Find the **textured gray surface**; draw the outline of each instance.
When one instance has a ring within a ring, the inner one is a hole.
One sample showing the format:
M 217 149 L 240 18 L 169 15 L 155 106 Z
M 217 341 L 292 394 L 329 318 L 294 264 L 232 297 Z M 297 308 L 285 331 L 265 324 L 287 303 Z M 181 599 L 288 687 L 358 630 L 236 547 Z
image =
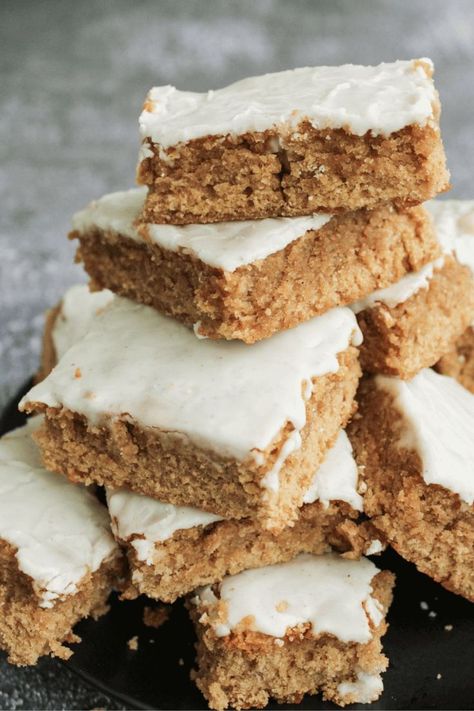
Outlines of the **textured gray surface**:
M 429 55 L 436 63 L 436 79 L 443 103 L 443 129 L 455 197 L 474 197 L 472 185 L 473 117 L 474 2 L 470 0 L 248 0 L 91 1 L 43 0 L 36 2 L 2 0 L 0 14 L 0 40 L 2 68 L 0 102 L 0 409 L 37 366 L 43 310 L 56 301 L 67 286 L 85 277 L 72 263 L 74 248 L 65 238 L 72 213 L 93 197 L 133 185 L 137 145 L 137 118 L 146 90 L 154 84 L 171 83 L 185 89 L 217 88 L 246 75 L 310 64 L 367 63 Z M 5 709 L 44 708 L 116 708 L 113 703 L 90 691 L 55 661 L 45 661 L 35 670 L 11 670 L 0 660 L 0 707 Z

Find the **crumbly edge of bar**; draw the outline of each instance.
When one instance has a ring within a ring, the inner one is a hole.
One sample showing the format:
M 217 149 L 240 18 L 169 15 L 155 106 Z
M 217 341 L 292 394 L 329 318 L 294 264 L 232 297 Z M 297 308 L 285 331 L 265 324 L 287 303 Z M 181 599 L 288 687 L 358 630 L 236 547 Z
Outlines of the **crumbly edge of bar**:
M 85 417 L 64 408 L 49 408 L 41 403 L 28 403 L 28 411 L 45 412 L 45 421 L 34 437 L 40 447 L 46 468 L 64 474 L 73 481 L 89 484 L 95 483 L 118 488 L 123 487 L 176 505 L 190 505 L 230 518 L 257 517 L 265 528 L 280 529 L 294 521 L 313 473 L 327 451 L 334 443 L 340 428 L 345 426 L 354 409 L 354 398 L 360 373 L 357 348 L 350 346 L 338 356 L 339 368 L 337 372 L 313 379 L 313 394 L 306 404 L 307 421 L 301 433 L 302 446 L 287 458 L 280 472 L 280 485 L 278 493 L 262 488 L 260 482 L 273 465 L 293 429 L 289 422 L 264 453 L 266 463 L 260 467 L 250 458 L 242 462 L 225 458 L 195 446 L 183 435 L 161 431 L 156 428 L 143 428 L 137 423 L 117 418 L 100 426 L 91 425 Z
M 469 326 L 456 342 L 452 350 L 442 356 L 436 365 L 435 368 L 439 373 L 453 377 L 468 390 L 474 394 L 474 326 Z
M 401 206 L 418 204 L 449 188 L 444 151 L 437 123 L 433 122 L 423 127 L 412 125 L 387 136 L 366 134 L 359 137 L 342 129 L 317 130 L 304 120 L 295 131 L 284 132 L 276 129 L 239 135 L 206 136 L 166 149 L 166 159 L 160 158 L 160 146 L 147 144 L 154 156 L 146 158 L 138 165 L 137 181 L 150 187 L 142 217 L 144 222 L 182 224 L 254 219 L 277 216 L 293 216 L 324 212 L 348 211 L 393 202 Z
M 94 290 L 108 288 L 120 295 L 150 306 L 191 326 L 199 321 L 199 334 L 212 338 L 238 339 L 252 343 L 294 326 L 334 307 L 348 304 L 398 280 L 408 272 L 417 270 L 440 255 L 440 250 L 430 218 L 422 207 L 397 210 L 389 205 L 370 211 L 363 210 L 334 217 L 318 231 L 310 230 L 274 254 L 231 272 L 212 267 L 184 250 L 174 252 L 149 241 L 139 242 L 125 236 L 96 228 L 84 233 L 73 232 L 70 236 L 81 241 L 75 260 L 83 262 Z
M 392 308 L 380 303 L 358 314 L 358 321 L 365 340 L 360 349 L 361 368 L 366 372 L 394 375 L 404 379 L 410 379 L 423 368 L 433 366 L 443 354 L 447 352 L 474 319 L 474 280 L 468 267 L 460 265 L 453 256 L 447 256 L 442 268 L 435 270 L 427 288 L 423 288 L 404 302 Z
M 358 397 L 360 410 L 348 429 L 362 480 L 368 485 L 364 497 L 364 507 L 373 524 L 402 557 L 414 563 L 418 569 L 452 591 L 474 602 L 474 507 L 462 501 L 458 495 L 441 486 L 425 483 L 422 474 L 422 462 L 417 452 L 400 446 L 403 429 L 403 418 L 396 409 L 391 395 L 376 387 L 374 379 L 368 378 L 361 383 Z
M 123 595 L 127 598 L 136 598 L 140 593 L 168 603 L 191 592 L 200 586 L 217 582 L 227 575 L 235 574 L 241 571 L 287 561 L 302 553 L 322 554 L 332 549 L 337 550 L 350 558 L 357 558 L 363 555 L 371 541 L 379 535 L 369 521 L 357 522 L 359 514 L 347 502 L 331 502 L 327 508 L 319 502 L 303 505 L 294 526 L 287 527 L 277 534 L 264 530 L 250 519 L 221 521 L 176 532 L 169 539 L 155 543 L 152 563 L 148 563 L 138 558 L 132 541 L 143 537 L 138 534 L 126 540 L 119 540 L 127 552 L 131 577 L 129 586 Z
M 78 591 L 57 601 L 52 608 L 42 608 L 32 586 L 32 580 L 19 569 L 16 558 L 16 549 L 6 541 L 0 539 L 0 648 L 7 652 L 7 658 L 10 663 L 21 666 L 34 665 L 40 656 L 51 655 L 66 660 L 74 653 L 66 644 L 79 642 L 80 638 L 72 632 L 74 625 L 83 618 L 90 617 L 97 618 L 108 612 L 107 600 L 111 591 L 120 585 L 124 572 L 124 561 L 120 555 L 103 562 L 98 570 L 83 577 L 78 586 Z
M 187 605 L 198 635 L 197 652 L 198 671 L 192 672 L 192 677 L 212 708 L 221 711 L 229 707 L 238 709 L 251 708 L 263 708 L 273 697 L 280 703 L 300 703 L 304 694 L 322 693 L 324 699 L 342 706 L 352 702 L 353 697 L 341 695 L 337 688 L 342 682 L 355 681 L 357 672 L 378 674 L 386 669 L 389 662 L 382 652 L 381 639 L 388 627 L 384 618 L 376 628 L 372 628 L 372 639 L 367 643 L 344 643 L 332 635 L 324 634 L 313 637 L 308 625 L 289 631 L 282 644 L 270 636 L 251 631 L 235 632 L 226 637 L 217 637 L 212 628 L 200 622 L 201 610 L 188 600 Z M 375 576 L 372 583 L 374 597 L 380 601 L 386 614 L 392 600 L 393 574 L 384 570 Z

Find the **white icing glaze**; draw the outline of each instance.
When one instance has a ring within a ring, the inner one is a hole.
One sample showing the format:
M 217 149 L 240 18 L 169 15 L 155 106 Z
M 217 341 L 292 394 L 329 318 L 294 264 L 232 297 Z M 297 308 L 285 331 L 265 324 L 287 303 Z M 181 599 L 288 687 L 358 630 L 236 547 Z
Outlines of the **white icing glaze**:
M 474 396 L 451 377 L 438 374 L 430 369 L 423 369 L 411 381 L 403 381 L 397 378 L 384 376 L 376 376 L 377 387 L 384 389 L 393 396 L 396 408 L 403 416 L 405 423 L 400 445 L 417 451 L 422 461 L 423 468 L 422 475 L 426 484 L 437 484 L 455 493 L 468 504 L 472 504 L 474 500 Z
M 146 191 L 140 189 L 109 194 L 93 202 L 73 217 L 73 226 L 76 231 L 83 233 L 93 228 L 118 233 L 140 242 L 146 241 L 157 244 L 167 250 L 192 254 L 208 265 L 231 272 L 244 265 L 251 264 L 285 248 L 288 244 L 301 237 L 309 230 L 319 230 L 331 219 L 331 215 L 321 213 L 313 216 L 290 218 L 281 218 L 180 226 L 151 224 L 144 226 L 138 232 L 133 226 L 139 215 L 144 202 Z
M 342 641 L 367 643 L 372 637 L 369 621 L 371 610 L 376 610 L 376 620 L 371 620 L 376 627 L 381 618 L 380 605 L 373 604 L 371 581 L 379 571 L 369 559 L 347 560 L 334 554 L 315 556 L 303 554 L 289 562 L 246 571 L 227 577 L 214 587 L 207 586 L 198 590 L 194 602 L 208 612 L 208 619 L 217 636 L 227 636 L 245 618 L 252 618 L 252 629 L 271 636 L 281 638 L 290 629 L 305 623 L 311 623 L 314 636 L 324 633 L 332 634 Z M 224 602 L 226 613 L 224 620 L 212 615 L 218 599 Z
M 459 262 L 469 267 L 474 275 L 474 200 L 432 200 L 426 203 L 427 208 L 434 220 L 439 240 L 443 243 L 451 244 Z
M 379 674 L 369 674 L 362 671 L 357 671 L 357 680 L 353 682 L 343 682 L 338 685 L 338 695 L 347 703 L 370 703 L 379 698 L 383 690 L 383 683 Z
M 289 455 L 296 451 L 301 447 L 302 441 L 299 430 L 293 430 L 289 435 L 283 446 L 282 446 L 276 459 L 272 467 L 261 480 L 261 486 L 262 486 L 270 491 L 278 492 L 279 488 L 279 475 L 282 467 Z
M 164 225 L 148 225 L 146 229 L 148 239 L 174 252 L 181 251 L 192 253 L 206 264 L 231 272 L 242 266 L 264 259 L 270 255 L 283 249 L 289 244 L 302 236 L 309 230 L 319 230 L 331 219 L 331 215 L 321 213 L 316 215 L 306 217 L 265 219 L 249 221 L 240 221 L 182 226 Z
M 217 452 L 223 456 L 243 460 L 265 450 L 279 434 L 287 422 L 300 432 L 306 421 L 305 397 L 311 394 L 311 379 L 338 371 L 337 356 L 351 343 L 360 344 L 361 336 L 353 313 L 348 308 L 336 308 L 303 324 L 250 346 L 236 341 L 198 340 L 191 330 L 145 306 L 115 296 L 111 304 L 96 318 L 84 339 L 72 346 L 50 375 L 23 398 L 21 408 L 29 402 L 40 402 L 52 407 L 62 406 L 86 416 L 91 423 L 107 422 L 116 418 L 133 419 L 142 425 L 183 434 L 198 446 Z
M 112 522 L 112 528 L 118 539 L 131 542 L 136 551 L 139 560 L 152 564 L 155 544 L 169 539 L 176 531 L 201 526 L 223 520 L 222 517 L 194 508 L 163 503 L 155 499 L 123 489 L 107 489 L 107 500 Z M 319 498 L 326 507 L 332 501 L 346 501 L 357 510 L 362 510 L 362 497 L 356 492 L 357 480 L 357 470 L 349 440 L 345 432 L 341 431 L 340 435 L 323 464 L 315 473 L 303 503 L 312 503 Z
M 312 503 L 317 500 L 327 507 L 331 501 L 344 501 L 350 504 L 355 510 L 363 511 L 363 499 L 357 491 L 358 471 L 353 455 L 352 447 L 345 431 L 341 430 L 335 444 L 329 451 L 323 463 L 315 473 L 312 482 L 303 499 L 303 503 Z
M 384 550 L 384 546 L 382 542 L 378 539 L 373 539 L 370 543 L 365 552 L 366 555 L 372 555 L 377 554 L 383 551 Z
M 283 133 L 295 129 L 302 120 L 308 120 L 316 129 L 331 128 L 344 128 L 357 136 L 369 132 L 386 135 L 413 124 L 424 126 L 432 119 L 436 94 L 432 80 L 418 59 L 370 66 L 353 65 L 308 67 L 248 78 L 221 89 L 204 93 L 178 91 L 174 86 L 162 86 L 151 89 L 139 120 L 141 136 L 159 144 L 163 148 L 208 135 L 237 135 L 247 132 L 279 128 Z M 432 66 L 430 60 L 423 59 L 429 74 Z
M 95 316 L 113 300 L 113 294 L 108 289 L 97 292 L 90 292 L 87 285 L 75 285 L 66 291 L 61 301 L 60 311 L 54 323 L 52 336 L 56 357 L 58 361 L 70 347 L 85 336 Z
M 223 519 L 219 516 L 191 507 L 179 506 L 163 503 L 149 497 L 126 490 L 115 490 L 107 489 L 107 501 L 112 521 L 112 528 L 118 539 L 125 541 L 131 539 L 131 545 L 135 548 L 138 559 L 151 566 L 156 543 L 169 539 L 176 531 L 188 529 L 198 526 L 205 526 Z
M 16 554 L 19 569 L 32 579 L 34 588 L 41 607 L 52 607 L 57 600 L 77 592 L 81 580 L 87 573 L 96 571 L 102 562 L 118 552 L 116 544 L 111 534 L 107 512 L 92 494 L 83 487 L 72 484 L 63 477 L 47 471 L 42 467 L 40 457 L 31 435 L 41 424 L 41 416 L 30 419 L 25 426 L 17 429 L 0 439 L 0 539 L 5 540 L 17 549 Z

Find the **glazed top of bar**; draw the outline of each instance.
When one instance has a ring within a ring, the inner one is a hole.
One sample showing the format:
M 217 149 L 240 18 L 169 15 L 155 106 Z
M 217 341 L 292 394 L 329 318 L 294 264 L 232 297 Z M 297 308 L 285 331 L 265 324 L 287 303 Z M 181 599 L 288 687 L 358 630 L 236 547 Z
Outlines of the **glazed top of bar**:
M 424 126 L 433 118 L 436 93 L 431 76 L 434 67 L 429 59 L 415 59 L 371 66 L 352 65 L 308 67 L 248 78 L 221 89 L 204 93 L 181 91 L 170 85 L 152 88 L 148 95 L 139 121 L 141 136 L 165 148 L 209 135 L 232 135 L 278 129 L 288 133 L 294 131 L 302 121 L 309 121 L 315 129 L 342 128 L 353 134 L 361 136 L 370 131 L 374 135 L 388 135 L 410 125 Z
M 87 573 L 96 571 L 104 561 L 119 551 L 111 534 L 107 511 L 90 492 L 81 486 L 72 484 L 62 477 L 43 469 L 38 449 L 30 435 L 41 425 L 42 417 L 34 417 L 24 426 L 4 435 L 0 440 L 0 539 L 7 541 L 16 549 L 16 557 L 19 569 L 30 577 L 41 607 L 51 608 L 56 600 L 77 592 L 81 580 Z
M 427 264 L 418 271 L 407 274 L 394 284 L 383 289 L 377 290 L 350 306 L 356 314 L 379 303 L 383 303 L 389 308 L 393 308 L 406 301 L 421 289 L 428 288 L 435 271 L 443 267 L 446 255 L 454 253 L 460 263 L 469 265 L 474 275 L 474 201 L 460 200 L 431 200 L 424 204 L 433 220 L 437 237 L 443 254 L 437 259 Z
M 151 242 L 174 252 L 191 253 L 208 265 L 231 272 L 242 266 L 263 259 L 276 252 L 285 248 L 288 244 L 304 235 L 307 231 L 320 229 L 331 219 L 332 215 L 321 213 L 312 216 L 289 218 L 270 218 L 258 220 L 226 222 L 210 224 L 197 224 L 182 226 L 155 224 L 141 224 L 138 230 L 134 225 L 143 207 L 147 189 L 139 188 L 131 190 L 109 194 L 91 203 L 73 216 L 73 229 L 82 235 L 92 229 L 114 232 L 140 242 Z
M 146 306 L 137 305 L 129 300 L 116 297 L 95 319 L 87 335 L 69 349 L 48 377 L 30 390 L 20 403 L 37 402 L 52 407 L 64 407 L 86 416 L 92 423 L 107 422 L 116 418 L 135 420 L 141 425 L 183 434 L 196 444 L 224 456 L 241 460 L 251 457 L 259 466 L 265 462 L 265 450 L 278 436 L 287 422 L 295 428 L 289 436 L 297 435 L 306 422 L 306 401 L 312 394 L 312 378 L 336 372 L 339 367 L 337 356 L 352 343 L 360 343 L 361 337 L 354 314 L 347 308 L 336 308 L 303 324 L 250 346 L 236 341 L 200 340 L 186 327 Z
M 399 446 L 417 451 L 422 463 L 422 477 L 427 484 L 436 484 L 457 494 L 464 501 L 471 505 L 474 501 L 474 396 L 451 377 L 441 375 L 430 369 L 423 369 L 411 381 L 403 381 L 397 378 L 377 375 L 376 386 L 392 394 L 396 408 L 403 417 L 404 424 Z
M 364 557 L 359 560 L 347 560 L 334 554 L 316 556 L 304 554 L 289 562 L 246 571 L 225 578 L 220 584 L 199 589 L 193 602 L 207 611 L 207 620 L 219 638 L 239 629 L 251 629 L 274 637 L 283 638 L 288 630 L 310 622 L 313 635 L 332 634 L 344 642 L 367 643 L 372 637 L 369 619 L 377 626 L 383 617 L 381 605 L 372 595 L 371 581 L 379 571 L 373 563 Z
M 155 544 L 171 538 L 176 531 L 188 529 L 198 526 L 205 526 L 224 519 L 218 516 L 193 507 L 177 506 L 159 501 L 124 489 L 114 490 L 108 489 L 107 500 L 114 530 L 118 538 L 125 541 L 130 539 L 139 560 L 152 564 Z M 363 504 L 362 497 L 357 493 L 358 474 L 350 442 L 345 432 L 342 429 L 336 442 L 315 474 L 304 498 L 304 503 L 309 504 L 319 500 L 326 507 L 333 501 L 346 501 L 356 510 L 362 510 Z
M 89 329 L 93 319 L 113 298 L 113 293 L 106 289 L 96 292 L 90 292 L 88 286 L 79 284 L 73 286 L 66 291 L 60 303 L 60 309 L 53 326 L 52 337 L 55 350 L 56 360 L 60 359 L 73 343 L 77 342 L 83 338 Z

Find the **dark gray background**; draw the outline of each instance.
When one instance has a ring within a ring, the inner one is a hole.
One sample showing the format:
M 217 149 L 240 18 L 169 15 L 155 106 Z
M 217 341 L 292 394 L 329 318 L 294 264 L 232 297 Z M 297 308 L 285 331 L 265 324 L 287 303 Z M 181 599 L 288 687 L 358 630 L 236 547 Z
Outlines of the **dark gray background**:
M 44 310 L 56 301 L 67 286 L 85 278 L 72 262 L 74 247 L 66 239 L 72 213 L 103 193 L 133 186 L 138 142 L 137 119 L 146 90 L 154 84 L 170 83 L 189 90 L 216 88 L 247 75 L 312 64 L 369 63 L 430 55 L 436 66 L 436 80 L 443 104 L 442 124 L 455 197 L 472 197 L 473 114 L 474 4 L 472 0 L 244 0 L 97 1 L 39 0 L 35 2 L 2 0 L 0 14 L 0 47 L 2 66 L 0 92 L 0 410 L 37 365 Z M 35 669 L 12 670 L 0 657 L 0 709 L 119 708 L 100 694 L 90 691 L 59 663 L 46 659 Z

